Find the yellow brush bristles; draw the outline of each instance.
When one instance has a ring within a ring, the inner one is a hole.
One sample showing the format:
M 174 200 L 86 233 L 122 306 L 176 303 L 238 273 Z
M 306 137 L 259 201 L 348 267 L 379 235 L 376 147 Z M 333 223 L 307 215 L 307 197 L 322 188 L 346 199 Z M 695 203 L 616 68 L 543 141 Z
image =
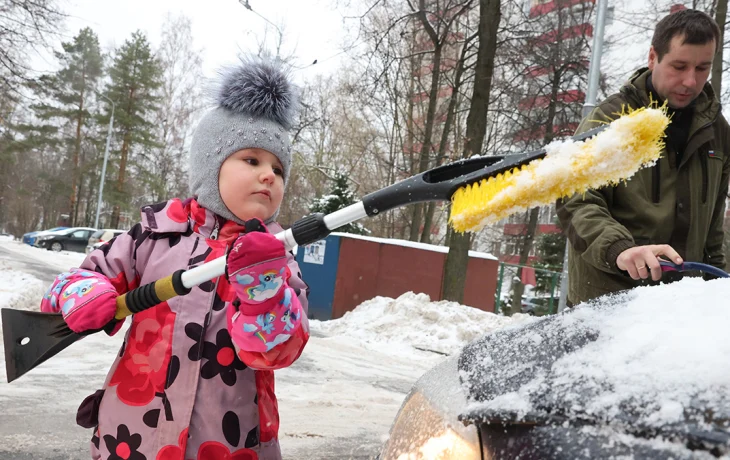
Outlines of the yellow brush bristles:
M 643 167 L 654 164 L 659 158 L 664 146 L 664 132 L 670 121 L 666 113 L 666 108 L 641 108 L 631 111 L 626 111 L 613 121 L 606 130 L 583 142 L 566 141 L 554 142 L 546 146 L 547 155 L 542 159 L 533 161 L 529 164 L 458 189 L 452 197 L 451 225 L 457 232 L 477 231 L 487 225 L 517 212 L 552 203 L 557 199 L 626 180 Z

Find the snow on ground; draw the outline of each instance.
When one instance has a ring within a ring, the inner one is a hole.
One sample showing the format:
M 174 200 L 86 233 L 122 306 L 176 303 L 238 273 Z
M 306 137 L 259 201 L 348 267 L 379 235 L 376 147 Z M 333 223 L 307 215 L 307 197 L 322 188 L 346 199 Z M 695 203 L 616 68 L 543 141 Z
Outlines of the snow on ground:
M 19 241 L 1 241 L 2 248 L 12 252 L 22 259 L 32 259 L 36 261 L 42 262 L 57 269 L 60 273 L 67 270 L 72 267 L 78 267 L 85 258 L 87 256 L 83 253 L 66 251 L 55 252 L 40 248 L 30 246 Z M 0 278 L 0 283 L 2 282 L 2 278 Z
M 276 372 L 279 407 L 281 418 L 280 437 L 284 458 L 351 459 L 374 458 L 386 438 L 392 422 L 405 396 L 415 381 L 426 371 L 445 358 L 443 354 L 454 353 L 472 338 L 510 323 L 529 320 L 524 314 L 514 320 L 449 302 L 431 302 L 427 295 L 408 293 L 396 299 L 379 297 L 366 302 L 337 321 L 311 321 L 312 336 L 300 359 L 291 367 Z M 97 333 L 75 343 L 11 384 L 7 384 L 4 366 L 0 368 L 0 459 L 61 458 L 87 458 L 90 432 L 75 425 L 76 409 L 82 400 L 101 386 L 125 335 L 123 331 L 113 337 Z M 37 309 L 48 284 L 24 272 L 9 268 L 23 266 L 17 261 L 31 258 L 45 263 L 60 272 L 80 263 L 85 255 L 76 253 L 54 253 L 14 242 L 0 242 L 0 248 L 10 250 L 15 260 L 0 259 L 0 308 Z M 0 350 L 0 361 L 4 361 L 4 351 Z

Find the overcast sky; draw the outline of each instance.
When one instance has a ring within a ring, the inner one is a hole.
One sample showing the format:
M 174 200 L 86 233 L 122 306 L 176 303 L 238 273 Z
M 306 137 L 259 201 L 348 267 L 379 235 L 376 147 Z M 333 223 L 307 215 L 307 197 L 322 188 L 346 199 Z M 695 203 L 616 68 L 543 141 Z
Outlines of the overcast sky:
M 237 0 L 61 0 L 62 7 L 69 16 L 65 24 L 64 41 L 68 41 L 83 27 L 91 27 L 98 35 L 103 51 L 109 51 L 121 45 L 137 29 L 144 31 L 155 46 L 160 42 L 160 29 L 168 13 L 183 14 L 191 19 L 195 45 L 203 50 L 205 76 L 212 76 L 218 67 L 234 61 L 239 50 L 256 50 L 260 38 L 264 36 L 267 24 L 265 20 L 248 10 Z M 335 0 L 248 0 L 253 10 L 278 26 L 283 24 L 285 35 L 285 52 L 295 52 L 297 65 L 308 67 L 296 73 L 298 78 L 305 78 L 318 73 L 330 73 L 337 67 L 343 45 L 348 43 L 343 25 L 343 12 L 337 10 Z M 55 64 L 48 56 L 34 59 L 36 71 L 51 70 Z M 269 25 L 269 36 L 273 37 L 275 30 Z M 313 66 L 307 66 L 316 59 L 318 63 Z

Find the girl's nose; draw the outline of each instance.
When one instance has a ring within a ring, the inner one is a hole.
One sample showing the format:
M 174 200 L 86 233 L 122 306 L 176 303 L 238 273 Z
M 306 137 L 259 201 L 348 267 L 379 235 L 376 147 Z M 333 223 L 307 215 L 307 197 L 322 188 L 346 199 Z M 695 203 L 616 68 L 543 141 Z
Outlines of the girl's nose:
M 261 181 L 265 183 L 273 183 L 275 180 L 275 174 L 272 168 L 267 168 L 263 169 L 265 170 L 261 173 Z

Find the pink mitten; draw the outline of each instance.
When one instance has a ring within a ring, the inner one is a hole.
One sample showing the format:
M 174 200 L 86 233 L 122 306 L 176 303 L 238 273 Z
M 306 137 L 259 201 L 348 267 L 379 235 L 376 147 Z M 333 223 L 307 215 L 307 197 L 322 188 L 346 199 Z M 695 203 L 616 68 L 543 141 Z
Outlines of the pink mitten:
M 257 225 L 252 225 L 250 220 L 246 229 L 255 229 L 240 236 L 235 240 L 227 259 L 227 271 L 229 280 L 242 304 L 247 305 L 246 312 L 250 314 L 254 312 L 259 313 L 267 312 L 269 300 L 279 300 L 283 295 L 284 287 L 291 275 L 287 266 L 286 250 L 284 244 L 274 237 L 259 220 Z
M 267 231 L 263 224 L 253 225 L 249 222 L 246 227 L 249 232 L 237 238 L 228 256 L 227 265 L 228 278 L 236 293 L 239 302 L 233 302 L 238 307 L 238 311 L 231 309 L 228 316 L 229 329 L 237 349 L 252 352 L 265 352 L 286 341 L 292 336 L 301 323 L 301 305 L 287 282 L 291 275 L 287 262 L 286 250 L 283 244 Z
M 116 304 L 117 292 L 107 277 L 96 272 L 75 268 L 58 276 L 41 301 L 41 312 L 61 313 L 70 329 L 77 333 L 102 329 L 113 320 L 116 310 Z M 119 322 L 111 334 L 115 333 L 123 322 Z

